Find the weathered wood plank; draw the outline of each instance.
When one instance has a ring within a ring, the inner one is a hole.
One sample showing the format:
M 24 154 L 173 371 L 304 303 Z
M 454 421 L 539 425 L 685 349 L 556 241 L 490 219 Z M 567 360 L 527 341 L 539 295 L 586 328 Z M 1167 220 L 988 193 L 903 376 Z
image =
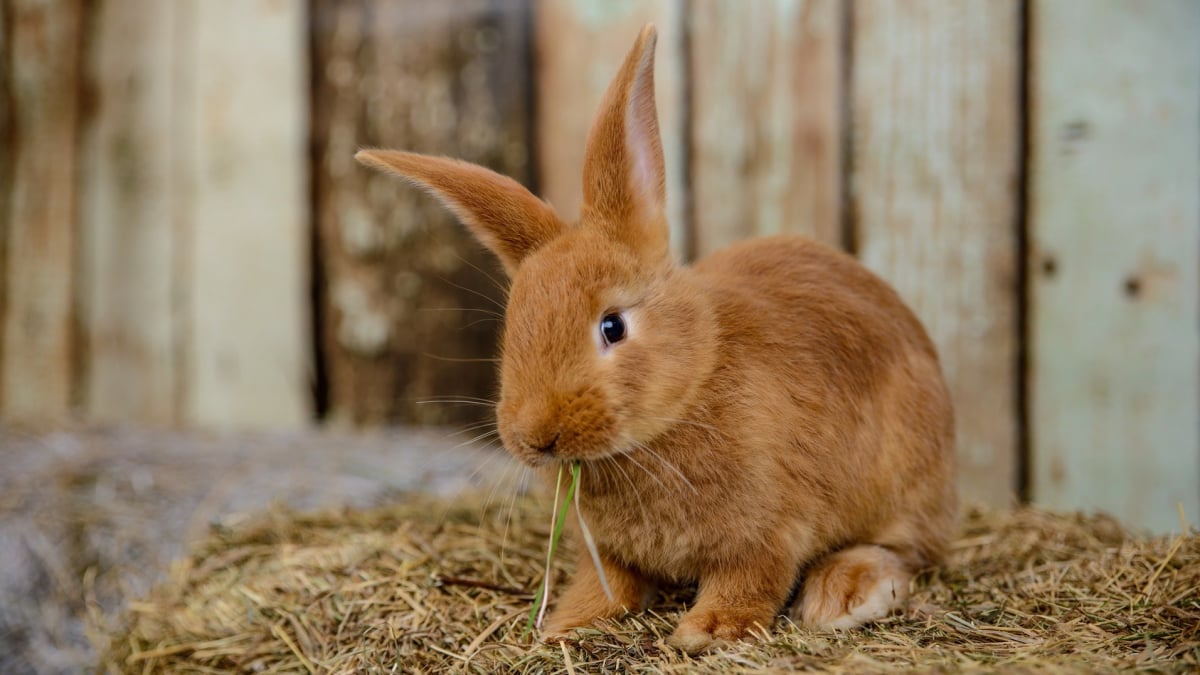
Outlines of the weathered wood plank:
M 691 149 L 694 248 L 698 258 L 741 239 L 784 232 L 803 233 L 834 246 L 840 245 L 842 149 L 842 3 L 838 0 L 763 0 L 749 3 L 738 0 L 720 0 L 692 5 L 688 14 L 690 38 L 692 140 Z
M 14 151 L 16 144 L 17 131 L 15 123 L 14 96 L 12 90 L 11 25 L 12 3 L 0 0 L 0 145 L 10 151 L 0 153 L 0 383 L 4 381 L 4 368 L 5 356 L 4 341 L 7 298 L 7 268 L 10 213 L 11 193 L 14 171 Z M 4 415 L 3 388 L 0 384 L 0 418 Z
M 590 2 L 583 0 L 537 0 L 535 16 L 537 124 L 536 134 L 537 170 L 541 193 L 567 221 L 577 218 L 582 197 L 582 167 L 586 136 L 604 92 L 643 25 L 653 22 L 658 32 L 655 75 L 656 99 L 666 167 L 667 217 L 671 227 L 672 249 L 682 258 L 690 249 L 686 155 L 684 87 L 686 72 L 683 37 L 685 3 L 681 0 Z
M 176 339 L 173 316 L 175 241 L 171 164 L 173 157 L 172 99 L 175 5 L 154 0 L 103 0 L 92 5 L 85 78 L 90 97 L 89 114 L 82 131 L 80 203 L 80 318 L 86 371 L 82 374 L 85 416 L 96 421 L 168 424 L 177 420 Z
M 183 405 L 185 421 L 208 426 L 286 426 L 302 423 L 311 416 L 308 374 L 310 327 L 306 271 L 309 255 L 307 21 L 303 3 L 256 0 L 236 3 L 195 1 L 180 4 L 177 35 L 181 37 L 179 109 L 181 181 L 185 197 L 179 208 L 186 226 L 186 263 L 180 268 L 188 297 Z
M 360 146 L 388 147 L 463 158 L 525 181 L 530 177 L 528 0 L 476 0 L 436 4 L 423 0 L 360 0 L 340 3 L 314 3 L 316 82 L 315 88 L 316 185 L 321 283 L 321 346 L 328 377 L 329 417 L 362 424 L 389 422 L 457 424 L 489 417 L 489 406 L 428 403 L 428 399 L 490 397 L 495 387 L 495 341 L 503 295 L 503 274 L 496 263 L 440 205 L 419 191 L 357 164 L 352 157 Z
M 1192 524 L 1200 513 L 1200 343 L 1197 257 L 1200 241 L 1200 4 L 1190 0 L 1133 3 L 1099 0 L 1080 11 L 1066 3 L 1032 2 L 1032 165 L 1030 225 L 1032 496 L 1036 502 L 1053 507 L 1106 509 L 1126 521 L 1164 532 L 1178 527 L 1180 502 Z M 1097 40 L 1103 40 L 1104 58 L 1098 58 Z
M 851 210 L 861 260 L 892 283 L 925 324 L 938 347 L 956 408 L 960 484 L 964 500 L 1000 504 L 1009 502 L 1017 487 L 1016 248 L 1017 238 L 1019 2 L 996 0 L 977 3 L 858 3 L 853 5 L 852 140 Z
M 7 85 L 10 128 L 3 153 L 9 156 L 10 182 L 0 188 L 7 191 L 0 229 L 5 229 L 5 303 L 2 321 L 2 368 L 0 391 L 4 417 L 11 419 L 56 419 L 68 413 L 74 393 L 73 294 L 74 279 L 78 96 L 82 8 L 80 0 L 5 0 L 6 52 Z

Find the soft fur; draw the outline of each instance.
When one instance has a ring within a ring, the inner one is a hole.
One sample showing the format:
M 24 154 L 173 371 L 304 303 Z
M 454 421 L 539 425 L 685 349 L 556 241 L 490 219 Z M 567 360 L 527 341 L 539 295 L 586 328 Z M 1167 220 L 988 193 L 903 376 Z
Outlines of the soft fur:
M 561 462 L 582 460 L 581 505 L 615 597 L 610 602 L 586 553 L 548 621 L 550 637 L 642 607 L 655 583 L 699 583 L 697 599 L 671 636 L 671 643 L 690 652 L 769 628 L 801 574 L 805 581 L 792 615 L 813 628 L 848 628 L 880 618 L 903 605 L 914 570 L 938 561 L 953 526 L 953 415 L 933 345 L 914 316 L 890 287 L 847 255 L 796 235 L 743 242 L 687 268 L 671 260 L 664 211 L 664 171 L 653 93 L 654 29 L 645 28 L 607 92 L 587 142 L 583 209 L 577 224 L 568 225 L 518 183 L 471 164 L 393 151 L 362 151 L 359 160 L 411 180 L 441 199 L 501 259 L 512 278 L 503 342 L 498 420 L 501 439 L 512 454 L 552 478 Z M 623 311 L 629 329 L 626 339 L 609 347 L 599 337 L 602 316 Z

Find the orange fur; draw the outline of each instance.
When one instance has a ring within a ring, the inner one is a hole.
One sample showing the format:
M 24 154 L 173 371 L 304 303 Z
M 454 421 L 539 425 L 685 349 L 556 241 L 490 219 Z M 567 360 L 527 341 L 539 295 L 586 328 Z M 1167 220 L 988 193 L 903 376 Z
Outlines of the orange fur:
M 540 201 L 508 179 L 471 165 L 403 153 L 364 150 L 359 159 L 403 176 L 436 194 L 502 259 L 513 278 L 504 332 L 498 424 L 503 443 L 512 454 L 552 478 L 560 462 L 582 460 L 581 502 L 616 597 L 608 600 L 586 556 L 551 616 L 546 632 L 553 636 L 639 607 L 655 583 L 699 582 L 698 597 L 671 637 L 672 644 L 692 652 L 769 627 L 802 569 L 810 569 L 795 615 L 815 628 L 844 628 L 875 619 L 902 605 L 914 570 L 938 561 L 953 526 L 953 415 L 935 351 L 920 324 L 892 289 L 850 257 L 800 236 L 781 236 L 737 244 L 688 268 L 676 264 L 668 254 L 662 159 L 653 99 L 653 27 L 646 27 L 611 85 L 588 139 L 583 210 L 578 223 L 567 227 Z M 629 328 L 625 340 L 606 348 L 600 340 L 599 322 L 608 313 L 621 311 Z

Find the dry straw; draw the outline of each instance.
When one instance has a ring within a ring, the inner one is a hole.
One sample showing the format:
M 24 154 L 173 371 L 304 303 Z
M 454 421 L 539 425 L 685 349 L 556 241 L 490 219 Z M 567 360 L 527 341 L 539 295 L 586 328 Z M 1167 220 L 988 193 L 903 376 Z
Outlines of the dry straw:
M 666 647 L 663 641 L 690 597 L 686 588 L 659 597 L 653 611 L 583 633 L 574 641 L 545 645 L 524 634 L 525 618 L 543 573 L 547 536 L 545 505 L 521 499 L 511 505 L 486 507 L 418 500 L 386 509 L 308 515 L 277 511 L 232 528 L 217 529 L 144 600 L 132 604 L 102 654 L 102 670 L 133 673 L 290 672 L 338 673 L 389 672 L 764 672 L 797 669 L 841 672 L 981 669 L 1030 672 L 1197 671 L 1200 661 L 1200 535 L 1154 538 L 1132 537 L 1110 518 L 1055 515 L 1030 509 L 1007 514 L 968 514 L 947 565 L 920 578 L 908 612 L 861 631 L 837 635 L 809 633 L 779 619 L 768 637 L 691 659 Z M 557 588 L 566 577 L 561 554 L 551 569 Z

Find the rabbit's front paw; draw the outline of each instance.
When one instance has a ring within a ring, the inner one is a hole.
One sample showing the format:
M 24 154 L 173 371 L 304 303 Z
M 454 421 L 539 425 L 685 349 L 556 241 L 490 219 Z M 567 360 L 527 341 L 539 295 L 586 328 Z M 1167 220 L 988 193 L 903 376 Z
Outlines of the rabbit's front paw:
M 668 645 L 691 654 L 695 654 L 715 646 L 751 637 L 753 631 L 765 632 L 771 623 L 771 612 L 752 611 L 729 609 L 703 609 L 697 608 L 685 614 L 676 629 L 667 640 Z
M 576 629 L 587 627 L 592 625 L 604 615 L 579 612 L 573 612 L 563 609 L 551 613 L 541 635 L 541 641 L 551 643 L 572 637 Z

